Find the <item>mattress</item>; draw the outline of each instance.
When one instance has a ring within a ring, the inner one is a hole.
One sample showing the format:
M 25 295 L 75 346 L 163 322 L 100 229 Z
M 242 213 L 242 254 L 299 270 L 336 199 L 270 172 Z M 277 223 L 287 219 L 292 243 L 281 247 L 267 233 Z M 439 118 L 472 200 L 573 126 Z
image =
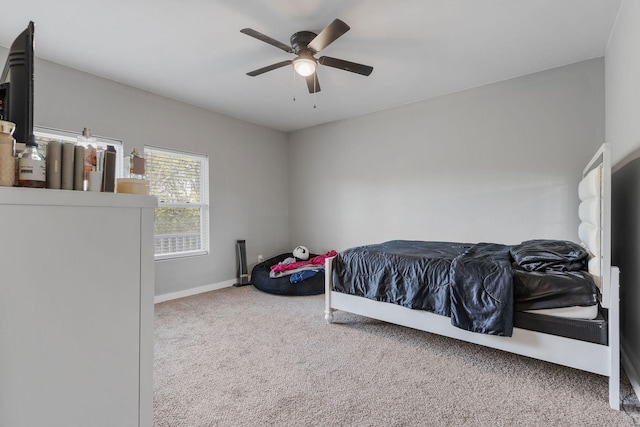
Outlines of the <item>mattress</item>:
M 524 312 L 564 318 L 573 319 L 595 319 L 598 315 L 599 311 L 599 307 L 598 303 L 593 305 L 584 307 L 580 306 L 563 307 L 547 309 L 529 310 L 524 310 Z

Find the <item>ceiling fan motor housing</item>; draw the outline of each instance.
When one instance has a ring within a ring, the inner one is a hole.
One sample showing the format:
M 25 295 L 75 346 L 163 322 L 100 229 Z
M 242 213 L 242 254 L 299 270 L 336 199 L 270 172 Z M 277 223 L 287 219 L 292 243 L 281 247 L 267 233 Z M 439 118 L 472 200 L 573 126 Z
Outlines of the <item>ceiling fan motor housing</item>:
M 291 45 L 297 55 L 304 51 L 310 51 L 311 54 L 317 53 L 308 47 L 308 45 L 318 34 L 308 31 L 301 31 L 293 34 L 290 39 Z

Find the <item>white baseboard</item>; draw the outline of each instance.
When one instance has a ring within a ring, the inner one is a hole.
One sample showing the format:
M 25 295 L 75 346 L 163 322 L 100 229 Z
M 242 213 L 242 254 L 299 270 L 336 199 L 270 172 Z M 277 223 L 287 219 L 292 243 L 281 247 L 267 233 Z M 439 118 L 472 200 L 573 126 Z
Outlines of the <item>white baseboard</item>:
M 623 339 L 621 339 L 621 360 L 622 366 L 628 378 L 637 397 L 640 399 L 640 378 L 629 357 L 625 349 L 625 344 Z
M 235 279 L 225 281 L 195 288 L 191 288 L 186 290 L 175 292 L 158 295 L 154 297 L 154 302 L 155 304 L 167 301 L 186 297 L 202 293 L 220 289 L 232 286 L 238 281 Z

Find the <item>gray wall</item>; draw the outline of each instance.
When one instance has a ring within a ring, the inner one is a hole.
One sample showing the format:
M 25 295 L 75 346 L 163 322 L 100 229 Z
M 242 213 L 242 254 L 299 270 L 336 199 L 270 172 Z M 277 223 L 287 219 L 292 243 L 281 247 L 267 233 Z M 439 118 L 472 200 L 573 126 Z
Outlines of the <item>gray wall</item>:
M 146 144 L 189 151 L 208 155 L 210 160 L 211 250 L 209 255 L 189 258 L 156 262 L 156 295 L 171 293 L 232 280 L 236 277 L 235 258 L 235 239 L 246 239 L 249 264 L 255 264 L 258 254 L 269 255 L 289 251 L 288 220 L 287 136 L 283 133 L 187 105 L 49 62 L 36 60 L 35 125 L 82 132 L 83 127 L 90 127 L 96 135 L 114 137 L 124 141 L 126 153 L 134 147 L 140 149 Z M 0 57 L 7 55 L 4 49 Z
M 640 157 L 640 2 L 633 0 L 624 0 L 606 52 L 606 138 L 612 145 L 614 169 L 618 169 L 628 161 Z M 628 373 L 635 376 L 637 382 L 640 371 L 640 316 L 637 308 L 640 302 L 640 237 L 637 216 L 634 223 L 622 224 L 614 224 L 614 231 L 618 230 L 614 240 L 614 262 L 620 266 L 621 272 L 620 280 L 621 312 L 621 343 L 626 359 L 625 363 Z M 614 198 L 619 202 L 614 206 L 613 219 L 622 222 L 629 220 L 631 214 L 638 211 L 637 196 L 621 200 L 617 198 L 615 192 L 623 190 L 615 184 L 625 181 L 614 172 Z M 624 187 L 637 191 L 638 185 L 633 186 L 629 183 Z
M 604 140 L 604 60 L 599 58 L 352 119 L 291 133 L 290 212 L 292 245 L 304 244 L 313 251 L 338 250 L 351 246 L 393 239 L 415 239 L 475 242 L 482 241 L 514 243 L 531 238 L 553 238 L 577 240 L 578 212 L 577 186 L 583 168 Z

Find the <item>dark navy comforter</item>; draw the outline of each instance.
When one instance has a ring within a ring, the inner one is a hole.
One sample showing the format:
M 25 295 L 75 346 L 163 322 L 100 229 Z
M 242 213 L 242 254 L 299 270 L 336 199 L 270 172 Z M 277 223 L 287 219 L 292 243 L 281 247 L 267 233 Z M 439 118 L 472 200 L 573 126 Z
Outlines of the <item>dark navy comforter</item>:
M 513 291 L 510 246 L 491 243 L 470 244 L 443 242 L 406 241 L 396 240 L 379 244 L 357 247 L 341 252 L 334 261 L 334 290 L 375 300 L 397 304 L 413 309 L 419 309 L 450 317 L 454 326 L 470 331 L 503 336 L 511 336 L 513 327 Z

